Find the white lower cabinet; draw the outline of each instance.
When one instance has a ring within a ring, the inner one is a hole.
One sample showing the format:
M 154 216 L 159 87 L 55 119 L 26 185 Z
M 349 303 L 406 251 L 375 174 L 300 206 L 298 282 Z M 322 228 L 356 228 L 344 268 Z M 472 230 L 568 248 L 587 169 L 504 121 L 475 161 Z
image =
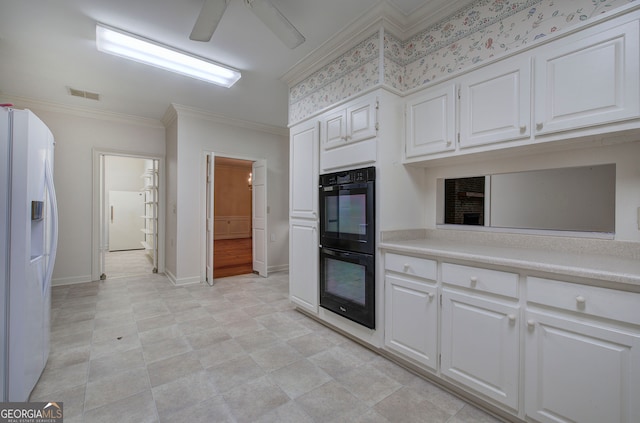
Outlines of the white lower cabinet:
M 319 293 L 319 252 L 318 225 L 317 221 L 309 220 L 308 221 L 291 219 L 290 224 L 289 273 L 289 290 L 290 300 L 299 306 L 314 313 L 318 313 Z
M 433 371 L 437 370 L 438 338 L 438 312 L 437 289 L 434 281 L 432 285 L 403 277 L 387 274 L 385 278 L 385 342 L 386 346 L 422 364 Z
M 443 376 L 459 382 L 485 396 L 505 405 L 514 410 L 518 410 L 518 391 L 520 362 L 519 315 L 519 306 L 496 299 L 483 298 L 445 288 L 442 293 L 441 364 L 441 372 Z
M 510 415 L 529 422 L 550 423 L 640 423 L 640 294 L 578 283 L 530 276 L 518 268 L 499 270 L 471 265 L 454 263 L 385 251 L 385 348 L 391 352 L 412 360 L 444 381 L 455 384 L 480 399 L 492 403 Z
M 538 278 L 529 278 L 529 303 L 526 314 L 525 355 L 525 411 L 528 418 L 541 422 L 628 423 L 640 421 L 640 331 L 639 294 L 618 291 Z

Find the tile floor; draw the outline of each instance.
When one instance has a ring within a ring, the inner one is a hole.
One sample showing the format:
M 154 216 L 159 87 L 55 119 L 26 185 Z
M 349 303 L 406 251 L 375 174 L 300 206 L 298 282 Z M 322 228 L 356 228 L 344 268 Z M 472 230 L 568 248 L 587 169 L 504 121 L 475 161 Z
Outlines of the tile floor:
M 104 271 L 108 279 L 120 278 L 127 276 L 147 274 L 152 273 L 153 267 L 153 263 L 146 250 L 128 250 L 126 251 L 117 251 L 105 253 L 105 262 Z
M 287 298 L 288 273 L 276 273 L 265 279 L 252 275 L 221 278 L 214 287 L 202 285 L 174 287 L 164 275 L 153 274 L 53 288 L 51 352 L 47 366 L 31 397 L 31 401 L 64 401 L 65 423 L 82 422 L 365 422 L 427 422 L 431 423 L 496 422 L 494 418 L 294 310 Z

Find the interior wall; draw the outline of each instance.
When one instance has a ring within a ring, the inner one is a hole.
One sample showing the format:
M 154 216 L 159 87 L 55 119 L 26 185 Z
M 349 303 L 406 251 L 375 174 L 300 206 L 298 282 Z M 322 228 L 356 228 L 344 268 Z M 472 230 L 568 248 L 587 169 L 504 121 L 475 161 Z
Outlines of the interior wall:
M 172 181 L 167 185 L 169 190 L 169 206 L 167 224 L 176 226 L 167 229 L 167 243 L 175 242 L 175 262 L 171 277 L 175 284 L 200 283 L 204 261 L 204 253 L 201 251 L 205 234 L 202 229 L 205 213 L 204 194 L 205 152 L 211 152 L 223 156 L 254 159 L 263 158 L 267 160 L 268 210 L 267 222 L 268 228 L 268 247 L 267 258 L 270 271 L 286 269 L 288 262 L 288 203 L 289 151 L 287 130 L 282 127 L 282 134 L 270 132 L 249 126 L 229 125 L 219 119 L 179 106 L 172 106 L 177 114 L 177 149 L 176 153 L 177 163 L 176 174 L 168 176 L 176 179 L 175 186 Z M 175 223 L 170 214 L 175 214 Z
M 624 241 L 640 242 L 637 211 L 640 205 L 640 163 L 637 159 L 640 155 L 640 142 L 607 145 L 606 141 L 602 146 L 560 151 L 556 151 L 505 158 L 499 158 L 438 167 L 425 168 L 427 186 L 422 200 L 426 206 L 426 227 L 433 230 L 436 226 L 437 204 L 437 179 L 442 178 L 453 178 L 542 169 L 548 169 L 606 164 L 616 164 L 615 213 L 615 240 Z
M 165 151 L 165 130 L 161 122 L 153 120 L 68 109 L 42 103 L 13 100 L 17 108 L 29 108 L 45 122 L 52 132 L 56 143 L 54 155 L 54 176 L 59 214 L 59 235 L 58 248 L 52 285 L 92 281 L 92 242 L 93 162 L 93 150 L 109 150 L 125 153 L 163 156 Z

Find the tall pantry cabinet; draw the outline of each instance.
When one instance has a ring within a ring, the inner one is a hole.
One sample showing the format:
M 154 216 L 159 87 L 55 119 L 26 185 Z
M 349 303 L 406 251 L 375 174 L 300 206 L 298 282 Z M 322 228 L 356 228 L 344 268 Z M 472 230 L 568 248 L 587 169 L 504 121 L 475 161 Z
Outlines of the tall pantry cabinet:
M 319 227 L 318 198 L 319 158 L 319 125 L 317 119 L 298 124 L 290 129 L 290 196 L 289 200 L 290 208 L 290 246 L 289 250 L 290 284 L 290 299 L 297 305 L 314 314 L 318 312 L 319 294 L 318 290 L 319 260 Z

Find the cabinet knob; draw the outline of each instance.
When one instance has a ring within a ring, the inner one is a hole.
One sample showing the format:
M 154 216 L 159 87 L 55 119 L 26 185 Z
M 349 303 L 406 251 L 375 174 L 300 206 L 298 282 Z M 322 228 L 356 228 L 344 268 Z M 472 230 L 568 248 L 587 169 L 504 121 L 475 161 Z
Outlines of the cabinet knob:
M 429 299 L 433 299 L 435 295 L 434 293 L 430 292 L 426 295 L 428 295 Z
M 516 315 L 514 314 L 510 314 L 507 316 L 510 323 L 515 323 L 516 319 Z
M 520 128 L 519 127 L 521 133 L 525 133 L 527 128 L 527 126 L 525 125 L 521 125 Z
M 542 129 L 544 125 L 543 126 L 543 122 L 539 122 L 537 123 L 536 124 L 536 128 L 537 130 L 541 130 Z
M 470 282 L 473 286 L 474 285 L 476 284 L 478 279 L 477 278 L 476 276 L 472 276 L 471 278 L 470 276 Z
M 410 265 L 407 263 L 406 263 L 403 265 L 404 271 L 408 271 L 410 269 Z
M 535 322 L 536 324 L 535 320 L 531 319 L 527 320 L 527 325 L 529 329 L 533 329 L 535 326 Z
M 446 141 L 446 146 L 448 147 L 452 145 L 452 141 L 451 140 L 447 140 L 449 141 Z
M 586 301 L 585 297 L 578 295 L 576 298 L 576 302 L 578 306 L 584 306 Z

